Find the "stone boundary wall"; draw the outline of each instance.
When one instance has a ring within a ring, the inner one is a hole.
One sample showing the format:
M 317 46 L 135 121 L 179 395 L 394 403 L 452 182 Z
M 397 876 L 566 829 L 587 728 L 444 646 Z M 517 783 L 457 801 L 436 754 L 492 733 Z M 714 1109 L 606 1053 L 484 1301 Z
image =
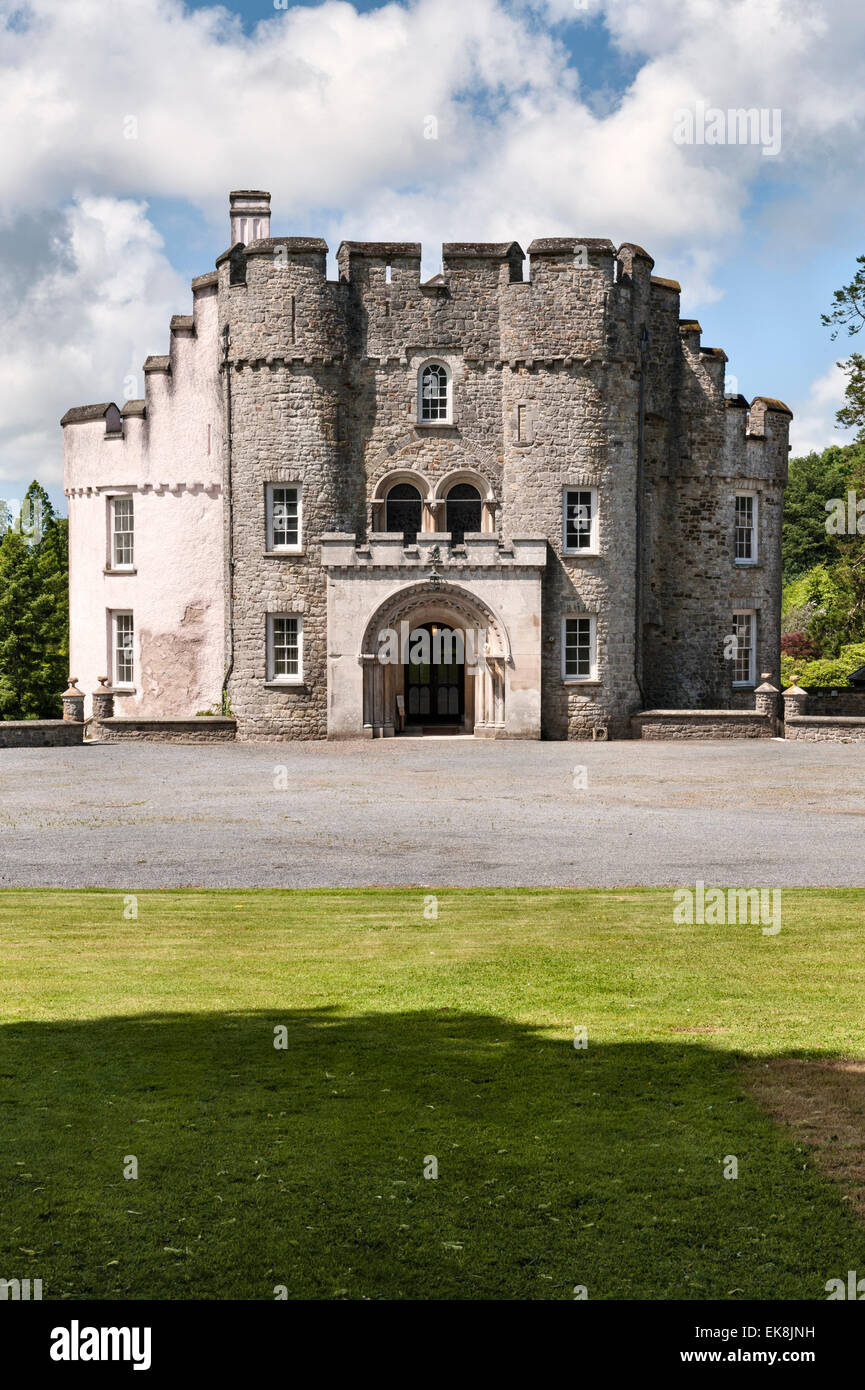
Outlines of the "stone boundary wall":
M 807 694 L 807 707 L 809 715 L 840 717 L 865 717 L 865 689 L 848 688 L 842 687 L 834 687 L 837 693 L 833 695 L 827 687 L 801 687 Z
M 88 742 L 98 743 L 140 741 L 186 744 L 195 743 L 208 744 L 234 740 L 236 735 L 236 719 L 219 716 L 209 717 L 199 717 L 159 720 L 114 717 L 102 719 L 91 719 L 88 724 Z
M 865 717 L 847 716 L 816 716 L 810 715 L 789 716 L 785 722 L 785 738 L 802 741 L 865 742 Z
M 639 739 L 706 739 L 772 738 L 774 733 L 771 720 L 761 712 L 754 710 L 650 710 L 631 716 L 632 737 Z
M 0 721 L 0 748 L 41 747 L 61 747 L 79 745 L 83 743 L 84 727 L 82 723 L 64 719 L 52 720 Z

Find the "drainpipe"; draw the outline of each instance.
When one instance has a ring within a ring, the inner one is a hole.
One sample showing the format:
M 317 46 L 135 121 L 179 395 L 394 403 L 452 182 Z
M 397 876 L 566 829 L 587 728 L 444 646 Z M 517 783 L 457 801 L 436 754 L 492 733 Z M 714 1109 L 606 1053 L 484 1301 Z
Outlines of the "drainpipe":
M 643 555 L 642 533 L 643 517 L 644 435 L 646 380 L 648 365 L 649 335 L 647 328 L 643 325 L 639 339 L 640 356 L 635 508 L 635 553 L 636 557 L 635 580 L 634 676 L 640 695 L 643 708 L 645 708 L 645 697 L 642 684 L 643 629 L 643 575 L 642 571 Z
M 222 713 L 226 713 L 228 706 L 228 684 L 233 671 L 234 657 L 233 606 L 234 555 L 233 544 L 233 503 L 231 378 L 228 354 L 230 345 L 230 329 L 227 323 L 222 328 L 222 364 L 225 386 L 225 423 L 226 457 L 225 493 L 228 534 L 227 574 L 228 585 L 227 594 L 227 626 L 228 658 L 222 685 L 221 698 Z

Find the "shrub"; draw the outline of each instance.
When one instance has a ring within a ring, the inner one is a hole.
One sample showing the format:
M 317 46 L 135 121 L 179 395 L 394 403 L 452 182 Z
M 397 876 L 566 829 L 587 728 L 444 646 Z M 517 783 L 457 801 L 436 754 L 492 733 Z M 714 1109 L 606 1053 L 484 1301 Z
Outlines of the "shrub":
M 817 644 L 805 632 L 797 631 L 782 635 L 781 642 L 781 653 L 802 663 L 812 661 L 821 655 Z
M 782 679 L 789 669 L 788 683 L 791 676 L 795 674 L 801 687 L 837 687 L 846 685 L 850 674 L 865 664 L 865 643 L 861 642 L 844 646 L 838 657 L 831 659 L 821 658 L 803 664 L 790 657 L 782 657 Z

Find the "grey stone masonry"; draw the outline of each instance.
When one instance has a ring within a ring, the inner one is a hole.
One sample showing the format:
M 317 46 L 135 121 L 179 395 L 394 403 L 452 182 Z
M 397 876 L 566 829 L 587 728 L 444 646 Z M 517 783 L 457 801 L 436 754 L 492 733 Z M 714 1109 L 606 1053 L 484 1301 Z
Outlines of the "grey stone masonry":
M 44 720 L 0 721 L 0 748 L 26 748 L 72 746 L 82 744 L 84 737 L 84 723 L 66 718 L 58 720 Z
M 773 737 L 777 732 L 779 713 L 779 689 L 771 683 L 770 673 L 763 673 L 763 682 L 757 689 L 755 693 L 755 710 L 768 720 Z
M 322 533 L 352 533 L 362 545 L 377 522 L 376 503 L 390 479 L 420 480 L 429 490 L 460 470 L 480 481 L 494 535 L 505 545 L 516 535 L 544 537 L 548 551 L 541 602 L 542 734 L 552 738 L 589 737 L 598 726 L 628 737 L 630 714 L 647 704 L 706 707 L 752 705 L 754 688 L 735 688 L 728 646 L 735 608 L 755 612 L 758 661 L 777 676 L 780 591 L 780 508 L 786 474 L 789 410 L 777 400 L 724 400 L 724 353 L 701 347 L 699 324 L 680 320 L 678 285 L 651 276 L 652 260 L 640 247 L 574 237 L 536 240 L 529 247 L 530 273 L 517 243 L 445 245 L 441 277 L 421 283 L 419 244 L 343 242 L 338 251 L 339 281 L 325 278 L 326 244 L 313 238 L 270 237 L 226 253 L 219 260 L 219 316 L 229 335 L 223 370 L 229 382 L 231 511 L 226 542 L 233 579 L 227 617 L 233 660 L 229 692 L 241 737 L 323 737 L 327 732 L 327 601 L 321 554 Z M 265 613 L 297 613 L 303 619 L 303 682 L 276 690 L 267 686 Z M 273 482 L 299 483 L 303 490 L 303 549 L 292 556 L 265 553 L 265 489 Z M 575 683 L 562 678 L 562 619 L 582 615 L 595 619 L 595 679 Z M 444 363 L 452 377 L 452 416 L 443 424 L 418 423 L 417 372 L 427 357 Z M 574 555 L 563 546 L 563 491 L 595 490 L 598 543 Z M 735 494 L 740 489 L 757 497 L 754 563 L 735 564 Z M 443 574 L 459 561 L 444 538 Z M 444 529 L 438 512 L 427 529 Z
M 633 717 L 634 736 L 643 739 L 704 739 L 708 740 L 752 738 L 769 738 L 774 736 L 774 724 L 761 710 L 653 710 L 643 712 Z
M 128 741 L 144 741 L 166 743 L 214 743 L 234 740 L 236 732 L 236 720 L 226 717 L 213 716 L 207 717 L 167 720 L 154 720 L 130 718 L 93 718 L 89 725 L 89 741 L 102 743 Z
M 784 716 L 785 724 L 792 719 L 805 715 L 808 709 L 809 699 L 807 692 L 794 683 L 783 691 Z
M 844 743 L 865 741 L 865 718 L 854 716 L 806 716 L 792 715 L 787 717 L 785 724 L 785 738 L 794 740 L 818 742 L 839 742 Z
M 490 737 L 581 739 L 632 736 L 631 717 L 641 710 L 753 711 L 758 671 L 779 684 L 781 504 L 786 480 L 790 410 L 776 398 L 725 395 L 725 352 L 702 344 L 700 323 L 680 316 L 680 285 L 652 274 L 654 261 L 640 246 L 594 237 L 540 237 L 523 250 L 515 241 L 446 243 L 439 273 L 422 282 L 419 243 L 343 241 L 336 253 L 337 279 L 328 279 L 326 243 L 321 238 L 271 235 L 269 193 L 249 188 L 231 194 L 231 245 L 193 285 L 195 314 L 173 316 L 169 355 L 145 360 L 145 402 L 77 408 L 66 415 L 70 477 L 85 501 L 107 483 L 150 484 L 148 441 L 173 438 L 171 409 L 188 433 L 175 448 L 223 470 L 214 528 L 223 528 L 219 555 L 209 539 L 199 559 L 223 570 L 214 626 L 193 654 L 196 668 L 226 671 L 220 698 L 194 696 L 194 672 L 172 678 L 161 653 L 183 636 L 184 613 L 203 607 L 193 574 L 179 573 L 176 630 L 155 646 L 152 615 L 133 629 L 146 659 L 132 686 L 150 713 L 183 714 L 205 704 L 233 710 L 240 740 L 377 736 L 399 728 L 408 676 L 374 676 L 370 634 L 379 614 L 398 612 L 409 621 L 476 623 L 495 639 L 458 693 L 460 729 Z M 124 444 L 101 444 L 100 421 L 114 411 L 128 437 L 143 440 L 140 461 L 115 477 L 101 461 L 133 457 Z M 74 620 L 76 648 L 90 652 L 87 680 L 95 683 L 107 615 L 99 610 L 89 647 Z M 85 479 L 76 451 L 87 429 L 93 442 Z M 523 544 L 542 550 L 528 565 L 511 559 Z M 146 608 L 149 581 L 139 575 L 136 603 Z M 117 609 L 133 585 L 115 582 Z M 448 601 L 436 612 L 437 584 Z

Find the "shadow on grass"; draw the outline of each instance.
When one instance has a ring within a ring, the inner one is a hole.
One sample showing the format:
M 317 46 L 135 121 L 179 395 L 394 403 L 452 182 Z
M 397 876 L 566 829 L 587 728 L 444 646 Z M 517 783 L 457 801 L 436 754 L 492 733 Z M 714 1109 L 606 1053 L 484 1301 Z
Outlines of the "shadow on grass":
M 80 1023 L 19 1024 L 0 1029 L 0 1278 L 42 1278 L 45 1298 L 271 1298 L 280 1284 L 291 1298 L 568 1299 L 584 1284 L 590 1298 L 825 1298 L 825 1280 L 865 1266 L 865 1232 L 842 1204 L 840 1191 L 813 1171 L 805 1154 L 744 1095 L 734 1056 L 691 1042 L 574 1046 L 507 1019 L 447 1010 L 356 1015 L 319 1010 L 139 1016 Z M 737 1156 L 739 1179 L 724 1179 L 724 1156 Z M 122 1176 L 130 1155 L 138 1161 L 138 1179 Z M 423 1177 L 431 1155 L 438 1161 L 438 1178 Z M 279 1027 L 286 1029 L 284 1050 L 273 1047 Z

